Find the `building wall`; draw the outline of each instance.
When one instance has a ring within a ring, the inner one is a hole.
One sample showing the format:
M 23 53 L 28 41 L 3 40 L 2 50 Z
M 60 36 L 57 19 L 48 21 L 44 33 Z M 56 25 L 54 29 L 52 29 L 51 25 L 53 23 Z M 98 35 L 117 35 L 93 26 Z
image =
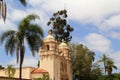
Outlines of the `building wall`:
M 41 56 L 40 59 L 40 68 L 44 69 L 49 72 L 50 78 L 52 80 L 54 79 L 54 56 L 52 55 L 48 55 L 46 56 Z
M 9 76 L 5 75 L 5 70 L 0 70 L 0 76 L 8 77 Z
M 31 79 L 31 71 L 35 68 L 29 67 L 26 67 L 22 68 L 22 78 L 29 79 Z M 5 70 L 0 70 L 0 76 L 8 77 L 9 76 L 5 74 Z M 16 72 L 15 73 L 14 78 L 19 78 L 19 68 L 16 68 Z
M 72 66 L 70 61 L 67 61 L 67 72 L 69 79 L 70 80 L 72 80 Z
M 54 67 L 55 79 L 56 80 L 60 80 L 60 56 L 55 56 L 55 60 Z

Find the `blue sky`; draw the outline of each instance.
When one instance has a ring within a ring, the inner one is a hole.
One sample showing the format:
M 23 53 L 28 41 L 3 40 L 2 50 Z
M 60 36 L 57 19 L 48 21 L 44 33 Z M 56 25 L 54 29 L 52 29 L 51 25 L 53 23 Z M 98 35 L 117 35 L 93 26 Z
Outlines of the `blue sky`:
M 118 70 L 113 72 L 120 72 L 120 46 L 120 4 L 119 6 L 120 0 L 27 0 L 28 4 L 27 7 L 22 6 L 18 0 L 6 0 L 7 4 L 7 19 L 5 23 L 5 25 L 2 19 L 0 17 L 0 35 L 5 31 L 10 29 L 17 30 L 17 26 L 20 20 L 30 13 L 35 13 L 39 15 L 40 16 L 40 20 L 36 20 L 36 23 L 40 25 L 43 29 L 46 37 L 49 27 L 46 24 L 49 19 L 52 15 L 52 13 L 62 9 L 67 9 L 68 13 L 68 22 L 74 29 L 74 31 L 72 33 L 73 38 L 71 42 L 77 43 L 81 43 L 87 46 L 88 48 L 96 53 L 96 60 L 98 60 L 100 55 L 104 54 L 108 54 L 114 60 L 116 65 L 118 66 Z M 14 54 L 11 58 L 11 56 L 6 56 L 6 54 L 3 46 L 4 45 L 0 46 L 0 64 L 3 64 L 1 65 L 6 66 L 6 64 L 12 64 L 16 65 L 16 59 Z M 34 57 L 32 57 L 31 53 L 27 50 L 25 55 L 24 66 L 28 66 L 32 65 L 33 66 L 37 66 L 37 62 L 39 58 L 39 54 Z

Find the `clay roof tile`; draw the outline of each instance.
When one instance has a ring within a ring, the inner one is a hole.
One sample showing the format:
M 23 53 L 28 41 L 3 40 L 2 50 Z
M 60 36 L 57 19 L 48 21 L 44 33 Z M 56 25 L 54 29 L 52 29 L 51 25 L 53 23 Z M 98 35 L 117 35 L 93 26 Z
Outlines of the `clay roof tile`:
M 47 73 L 49 72 L 45 70 L 40 68 L 36 68 L 38 69 L 34 69 L 31 73 Z

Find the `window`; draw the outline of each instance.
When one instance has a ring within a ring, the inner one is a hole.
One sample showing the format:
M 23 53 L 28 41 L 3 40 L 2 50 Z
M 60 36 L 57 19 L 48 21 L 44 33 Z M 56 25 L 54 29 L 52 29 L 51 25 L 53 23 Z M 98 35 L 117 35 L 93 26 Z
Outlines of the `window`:
M 46 49 L 48 52 L 49 48 L 49 45 L 46 45 Z

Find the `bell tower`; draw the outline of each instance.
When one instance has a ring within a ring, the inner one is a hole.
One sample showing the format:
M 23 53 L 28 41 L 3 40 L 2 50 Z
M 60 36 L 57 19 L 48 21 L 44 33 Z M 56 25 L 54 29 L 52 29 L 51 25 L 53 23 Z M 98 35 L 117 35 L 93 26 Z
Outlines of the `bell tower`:
M 68 46 L 65 42 L 63 38 L 62 41 L 62 42 L 59 46 L 59 50 L 61 58 L 61 70 L 62 68 L 61 73 L 61 77 L 60 75 L 61 79 L 62 80 L 72 80 L 72 72 L 71 61 L 70 52 L 69 54 L 70 50 Z
M 47 71 L 48 71 L 50 78 L 50 80 L 72 80 L 72 76 L 71 61 L 69 52 L 69 48 L 68 46 L 64 41 L 63 39 L 61 44 L 60 42 L 59 46 L 57 42 L 55 39 L 52 35 L 52 32 L 50 31 L 48 31 L 48 35 L 45 39 L 44 37 L 43 46 L 40 50 L 40 68 L 45 69 Z
M 58 48 L 57 43 L 55 39 L 52 35 L 52 32 L 50 31 L 48 31 L 48 35 L 44 40 L 43 42 L 43 46 L 40 50 L 40 68 L 47 70 L 49 72 L 50 80 L 57 80 L 56 76 L 59 76 L 54 73 L 56 72 L 55 69 L 56 71 L 55 67 L 59 65 L 55 65 L 57 61 L 55 61 L 56 58 L 58 54 L 57 51 L 57 46 Z

